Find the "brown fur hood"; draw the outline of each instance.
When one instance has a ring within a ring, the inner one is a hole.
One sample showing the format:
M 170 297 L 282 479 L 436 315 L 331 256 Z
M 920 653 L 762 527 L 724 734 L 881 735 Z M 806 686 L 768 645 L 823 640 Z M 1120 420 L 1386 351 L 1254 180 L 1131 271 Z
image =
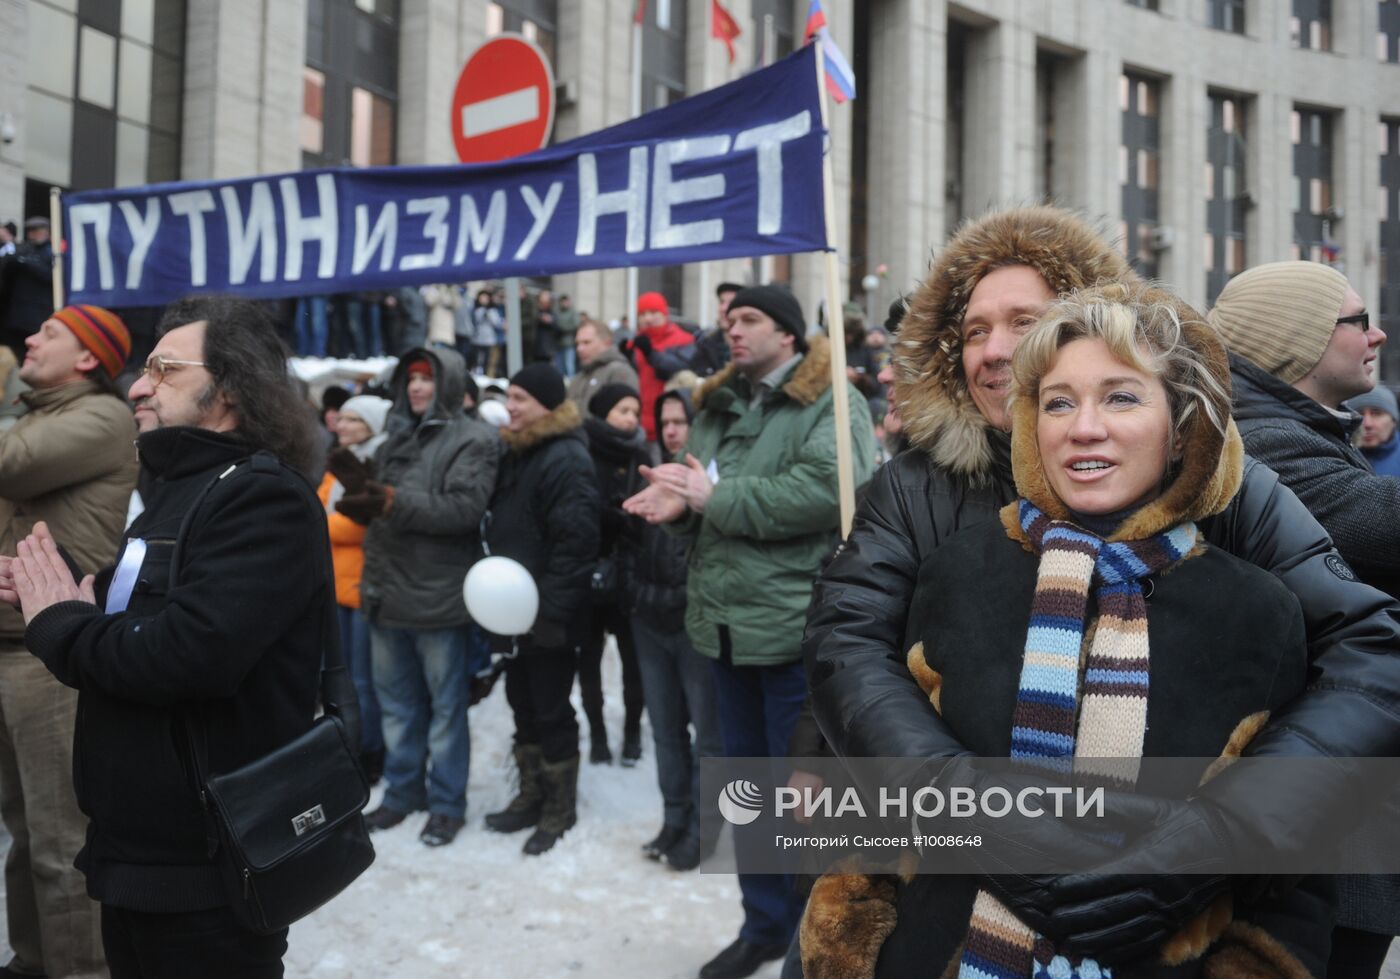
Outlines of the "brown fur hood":
M 581 428 L 583 421 L 578 409 L 572 402 L 566 400 L 548 414 L 532 423 L 520 432 L 512 432 L 505 428 L 500 429 L 501 439 L 511 452 L 522 453 L 552 439 L 569 434 Z
M 1191 306 L 1163 289 L 1118 284 L 1076 295 L 1079 300 L 1146 303 L 1170 306 L 1182 326 L 1186 344 L 1200 355 L 1207 372 L 1217 381 L 1225 397 L 1213 407 L 1228 422 L 1223 435 L 1202 410 L 1195 411 L 1181 437 L 1182 455 L 1176 475 L 1163 494 L 1137 511 L 1112 534 L 1111 540 L 1142 540 L 1188 520 L 1197 521 L 1223 511 L 1240 488 L 1243 476 L 1244 446 L 1233 421 L 1229 419 L 1231 380 L 1228 355 L 1219 333 Z M 1051 487 L 1043 468 L 1035 435 L 1038 407 L 1037 400 L 1017 394 L 1011 405 L 1012 433 L 1012 467 L 1018 493 L 1053 519 L 1069 519 L 1070 513 Z M 1017 502 L 1001 510 L 1001 519 L 1012 539 L 1025 542 L 1017 515 Z
M 962 369 L 960 326 L 971 292 L 988 272 L 1005 265 L 1024 264 L 1037 270 L 1057 294 L 1111 281 L 1133 281 L 1136 277 L 1121 254 L 1097 231 L 1074 213 L 1054 207 L 1036 206 L 994 213 L 960 228 L 935 261 L 928 276 L 910 298 L 894 352 L 895 394 L 907 437 L 936 464 L 979 482 L 989 478 L 995 460 L 987 439 L 988 424 L 973 404 Z
M 815 336 L 808 339 L 808 351 L 782 388 L 783 392 L 796 402 L 804 407 L 812 404 L 831 387 L 830 345 L 825 337 Z M 725 369 L 703 381 L 696 389 L 694 403 L 696 411 L 702 410 L 706 399 L 715 391 L 730 381 L 736 373 L 736 366 L 731 363 Z

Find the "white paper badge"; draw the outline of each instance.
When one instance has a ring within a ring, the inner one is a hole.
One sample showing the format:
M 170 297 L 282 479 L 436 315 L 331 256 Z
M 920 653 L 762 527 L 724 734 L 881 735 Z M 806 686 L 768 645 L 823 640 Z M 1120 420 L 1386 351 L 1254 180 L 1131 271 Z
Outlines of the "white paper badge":
M 143 538 L 132 538 L 127 543 L 108 590 L 105 612 L 109 615 L 125 611 L 138 579 L 139 573 L 147 552 L 147 545 Z

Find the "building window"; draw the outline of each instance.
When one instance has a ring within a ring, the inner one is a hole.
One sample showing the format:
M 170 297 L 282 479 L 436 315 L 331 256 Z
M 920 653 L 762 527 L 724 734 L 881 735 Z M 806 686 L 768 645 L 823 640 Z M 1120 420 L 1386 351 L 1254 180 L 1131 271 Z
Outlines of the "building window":
M 1331 0 L 1292 0 L 1293 13 L 1290 22 L 1291 41 L 1294 47 L 1298 48 L 1327 51 L 1331 49 Z
M 1207 10 L 1207 22 L 1211 28 L 1239 34 L 1245 33 L 1245 0 L 1206 0 Z
M 558 6 L 557 0 L 500 0 L 487 5 L 487 36 L 493 36 L 504 31 L 519 33 L 539 46 L 552 65 L 557 67 L 556 55 L 557 43 Z
M 1229 278 L 1243 270 L 1246 251 L 1245 219 L 1250 199 L 1246 189 L 1246 104 L 1244 98 L 1235 94 L 1209 93 L 1208 98 L 1209 126 L 1207 136 L 1207 156 L 1205 186 L 1207 235 L 1205 260 L 1207 301 L 1211 306 Z
M 1129 260 L 1141 275 L 1154 278 L 1158 273 L 1160 176 L 1160 82 L 1126 71 L 1120 79 L 1120 106 L 1122 110 L 1122 143 L 1120 149 L 1120 175 L 1124 229 L 1123 245 Z
M 303 165 L 309 167 L 352 165 L 361 166 L 391 165 L 395 160 L 395 129 L 397 97 L 399 25 L 397 0 L 308 0 L 307 52 L 303 75 L 303 109 L 300 131 Z
M 686 32 L 688 0 L 651 0 L 646 4 L 642 46 L 642 112 L 648 112 L 684 99 L 686 92 Z M 684 308 L 684 270 L 682 265 L 639 268 L 638 281 L 640 291 L 660 291 L 674 309 Z
M 1295 106 L 1292 114 L 1293 156 L 1295 184 L 1294 240 L 1293 257 L 1305 260 L 1330 263 L 1338 259 L 1338 216 L 1333 205 L 1332 115 L 1326 111 Z
M 1128 5 L 1154 11 L 1159 11 L 1159 0 L 1124 0 Z
M 51 185 L 76 190 L 138 185 L 179 179 L 179 147 L 183 96 L 184 0 L 127 0 L 120 4 L 36 2 L 29 4 L 29 67 L 26 98 L 26 213 L 47 213 L 47 190 Z
M 755 65 L 771 64 L 795 50 L 796 32 L 793 4 L 782 0 L 752 0 L 751 4 L 755 34 Z
M 1378 9 L 1378 49 L 1379 61 L 1393 63 L 1400 62 L 1400 0 L 1379 0 Z
M 1380 122 L 1380 219 L 1379 236 L 1379 324 L 1389 336 L 1396 336 L 1400 328 L 1400 118 L 1383 118 Z M 1400 377 L 1400 346 L 1389 352 L 1382 346 L 1382 375 L 1390 379 Z

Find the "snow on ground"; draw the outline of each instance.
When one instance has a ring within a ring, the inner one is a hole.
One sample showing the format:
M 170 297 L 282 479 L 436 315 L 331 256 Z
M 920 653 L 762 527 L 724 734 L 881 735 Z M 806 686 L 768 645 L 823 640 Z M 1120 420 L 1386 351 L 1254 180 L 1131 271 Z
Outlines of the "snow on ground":
M 486 831 L 481 820 L 511 798 L 514 770 L 509 751 L 513 726 L 502 680 L 489 699 L 470 710 L 473 754 L 466 827 L 452 845 L 432 850 L 417 841 L 424 813 L 374 837 L 378 859 L 342 896 L 292 927 L 285 961 L 287 977 L 445 979 L 463 977 L 567 977 L 571 979 L 687 979 L 737 936 L 742 919 L 737 881 L 731 875 L 674 872 L 643 857 L 639 847 L 661 828 L 661 808 L 649 727 L 643 727 L 644 758 L 636 768 L 582 765 L 579 790 L 579 823 L 546 855 L 526 858 L 520 851 L 529 831 L 507 836 Z M 622 718 L 619 662 L 611 642 L 604 663 L 606 714 L 615 752 L 619 750 Z M 781 963 L 772 963 L 756 974 L 761 979 L 777 979 Z M 0 913 L 0 950 L 6 947 L 4 921 Z M 8 838 L 0 827 L 0 854 L 8 848 Z M 587 729 L 575 691 L 575 704 L 582 729 Z
M 736 937 L 742 919 L 737 882 L 732 876 L 674 872 L 641 856 L 640 848 L 661 826 L 661 807 L 649 728 L 644 730 L 645 757 L 637 767 L 583 765 L 579 776 L 579 823 L 547 855 L 526 858 L 520 851 L 529 831 L 507 836 L 490 832 L 481 824 L 486 813 L 502 807 L 512 795 L 511 718 L 501 681 L 489 699 L 471 710 L 473 756 L 466 828 L 452 845 L 433 850 L 417 841 L 424 814 L 375 836 L 376 863 L 346 893 L 290 930 L 287 976 L 368 977 L 392 974 L 417 979 L 444 977 L 688 977 Z M 622 719 L 619 663 L 611 645 L 603 663 L 607 719 L 615 753 L 619 748 Z M 775 962 L 757 975 L 776 979 L 780 970 Z M 587 729 L 575 694 L 581 726 Z

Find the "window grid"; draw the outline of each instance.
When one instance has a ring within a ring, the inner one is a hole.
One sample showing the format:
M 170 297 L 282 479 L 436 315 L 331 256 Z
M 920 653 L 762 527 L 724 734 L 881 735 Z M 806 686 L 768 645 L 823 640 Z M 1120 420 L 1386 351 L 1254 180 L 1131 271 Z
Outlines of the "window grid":
M 1206 288 L 1208 305 L 1212 304 L 1229 279 L 1244 269 L 1246 250 L 1246 216 L 1250 201 L 1245 180 L 1247 157 L 1247 105 L 1244 96 L 1226 93 L 1209 93 L 1208 100 L 1210 122 L 1207 135 L 1206 195 Z
M 1292 114 L 1293 156 L 1295 183 L 1294 240 L 1293 257 L 1305 260 L 1331 263 L 1339 257 L 1337 241 L 1341 240 L 1337 214 L 1333 207 L 1333 115 L 1325 110 L 1295 106 Z
M 1391 63 L 1400 63 L 1400 0 L 1379 0 L 1378 11 L 1378 52 L 1379 60 Z
M 1207 10 L 1207 23 L 1214 29 L 1240 34 L 1245 33 L 1245 0 L 1206 0 Z
M 1379 325 L 1390 336 L 1396 336 L 1400 329 L 1400 118 L 1382 118 L 1379 123 L 1382 142 L 1380 149 L 1380 198 L 1382 202 L 1379 232 Z M 1382 347 L 1382 373 L 1390 381 L 1400 376 L 1400 347 L 1387 351 L 1388 344 Z
M 303 111 L 300 129 L 303 167 L 356 165 L 361 166 L 391 165 L 395 160 L 398 77 L 398 0 L 309 0 L 306 58 L 303 76 Z
M 1332 47 L 1331 35 L 1332 7 L 1331 0 L 1292 0 L 1291 35 L 1292 44 L 1296 48 L 1329 51 Z
M 1120 81 L 1120 102 L 1122 109 L 1122 137 L 1120 161 L 1120 173 L 1124 230 L 1123 246 L 1127 257 L 1136 270 L 1146 278 L 1158 275 L 1158 250 L 1156 242 L 1159 218 L 1160 103 L 1161 83 L 1157 80 L 1125 71 Z

